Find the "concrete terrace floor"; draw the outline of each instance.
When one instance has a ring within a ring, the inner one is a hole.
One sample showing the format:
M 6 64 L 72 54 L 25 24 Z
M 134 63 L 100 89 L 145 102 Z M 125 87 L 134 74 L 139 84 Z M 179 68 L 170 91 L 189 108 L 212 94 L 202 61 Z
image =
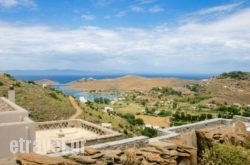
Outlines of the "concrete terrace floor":
M 37 149 L 36 151 L 37 153 L 46 154 L 46 153 L 51 151 L 53 147 L 53 141 L 58 141 L 65 140 L 66 143 L 76 140 L 87 140 L 95 138 L 96 138 L 101 135 L 99 135 L 90 131 L 86 130 L 82 128 L 64 128 L 60 129 L 54 129 L 42 130 L 36 131 L 36 139 L 39 144 L 38 146 L 37 144 Z

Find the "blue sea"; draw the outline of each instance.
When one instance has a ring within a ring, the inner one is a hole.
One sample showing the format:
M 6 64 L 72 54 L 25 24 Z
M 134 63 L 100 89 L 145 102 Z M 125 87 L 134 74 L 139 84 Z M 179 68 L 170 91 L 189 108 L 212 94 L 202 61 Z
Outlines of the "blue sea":
M 86 91 L 68 90 L 67 87 L 68 83 L 85 78 L 103 79 L 110 78 L 115 78 L 123 76 L 125 76 L 121 74 L 111 75 L 18 75 L 12 74 L 16 79 L 21 80 L 26 80 L 35 81 L 43 79 L 48 79 L 59 83 L 60 84 L 54 86 L 54 88 L 60 90 L 66 94 L 71 95 L 77 98 L 82 97 L 83 97 L 88 100 L 93 101 L 95 97 L 96 98 L 99 97 L 108 98 L 112 100 L 116 98 L 120 95 L 116 94 L 115 94 L 94 93 L 90 93 Z M 136 75 L 151 78 L 157 77 L 172 78 L 176 78 L 192 80 L 197 80 L 208 79 L 215 75 L 209 74 L 170 74 L 166 75 L 154 74 L 138 74 Z

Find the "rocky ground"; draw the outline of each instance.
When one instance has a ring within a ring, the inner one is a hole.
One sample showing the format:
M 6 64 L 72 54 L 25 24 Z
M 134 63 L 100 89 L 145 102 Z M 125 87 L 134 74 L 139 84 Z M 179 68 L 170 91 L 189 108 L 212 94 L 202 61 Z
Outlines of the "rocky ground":
M 197 149 L 189 146 L 181 145 L 172 143 L 162 142 L 153 142 L 140 149 L 136 148 L 130 148 L 123 150 L 118 149 L 116 150 L 97 150 L 93 148 L 86 147 L 83 155 L 74 155 L 64 158 L 60 157 L 54 158 L 56 157 L 51 157 L 43 156 L 35 154 L 20 154 L 16 155 L 16 159 L 19 164 L 26 165 L 32 164 L 35 165 L 41 164 L 56 165 L 60 165 L 87 164 L 95 164 L 104 165 L 108 164 L 137 165 L 149 165 L 154 164 L 171 165 L 184 164 L 182 165 L 191 164 L 196 164 L 196 157 L 193 157 L 194 153 L 196 153 Z

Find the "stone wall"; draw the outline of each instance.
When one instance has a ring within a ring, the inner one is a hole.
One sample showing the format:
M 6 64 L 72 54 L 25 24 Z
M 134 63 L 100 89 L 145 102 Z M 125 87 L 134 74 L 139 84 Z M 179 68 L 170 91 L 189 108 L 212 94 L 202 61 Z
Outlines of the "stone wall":
M 233 117 L 233 121 L 237 121 L 248 122 L 250 123 L 250 117 L 245 117 L 236 115 Z
M 184 125 L 172 127 L 164 129 L 159 129 L 158 131 L 160 135 L 170 134 L 169 133 L 169 131 L 177 133 L 184 133 L 194 129 L 199 129 L 203 128 L 212 127 L 220 125 L 227 125 L 232 123 L 232 120 L 228 119 L 216 118 L 217 119 L 212 119 L 198 122 Z
M 213 139 L 213 141 L 221 141 L 223 137 L 229 137 L 229 139 L 237 140 L 237 144 L 244 144 L 244 140 L 242 141 L 243 137 L 248 137 L 245 135 L 250 135 L 246 129 L 245 122 L 250 122 L 250 118 L 235 116 L 232 120 L 222 119 L 214 119 L 185 125 L 161 130 L 159 131 L 163 135 L 153 138 L 149 138 L 144 136 L 140 136 L 121 140 L 92 145 L 84 148 L 84 152 L 76 155 L 65 157 L 68 159 L 60 161 L 74 161 L 69 164 L 77 163 L 84 164 L 110 164 L 108 163 L 115 164 L 115 163 L 122 164 L 145 164 L 149 165 L 158 164 L 163 164 L 178 165 L 187 164 L 197 165 L 198 155 L 197 156 L 199 146 L 197 138 L 197 134 L 204 139 Z M 17 159 L 26 163 L 25 161 L 34 162 L 38 160 L 37 158 L 30 161 L 30 157 L 25 159 L 22 154 L 21 159 L 19 156 Z M 48 159 L 50 161 L 51 157 L 44 157 L 40 160 Z M 243 122 L 238 121 L 243 119 Z M 41 164 L 41 161 L 36 164 Z
M 106 135 L 111 134 L 115 135 L 118 134 L 117 132 L 110 129 L 105 128 L 93 123 L 79 119 L 71 119 L 69 120 L 52 121 L 46 122 L 37 122 L 36 125 L 36 130 L 54 129 L 66 128 L 75 127 L 82 128 L 90 131 L 100 135 Z
M 134 147 L 139 148 L 143 146 L 147 143 L 149 138 L 145 136 L 136 136 L 138 137 L 129 138 L 116 141 L 115 141 L 99 144 L 89 146 L 96 149 L 119 149 L 117 148 L 121 149 L 125 148 Z

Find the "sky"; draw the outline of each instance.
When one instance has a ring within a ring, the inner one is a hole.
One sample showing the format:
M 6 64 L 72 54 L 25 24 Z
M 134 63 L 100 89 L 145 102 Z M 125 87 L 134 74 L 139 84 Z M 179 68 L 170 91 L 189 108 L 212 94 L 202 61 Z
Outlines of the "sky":
M 250 0 L 0 0 L 0 70 L 36 70 L 59 69 L 67 69 L 114 73 L 157 73 L 161 74 L 168 73 L 218 73 L 236 70 L 250 71 Z

